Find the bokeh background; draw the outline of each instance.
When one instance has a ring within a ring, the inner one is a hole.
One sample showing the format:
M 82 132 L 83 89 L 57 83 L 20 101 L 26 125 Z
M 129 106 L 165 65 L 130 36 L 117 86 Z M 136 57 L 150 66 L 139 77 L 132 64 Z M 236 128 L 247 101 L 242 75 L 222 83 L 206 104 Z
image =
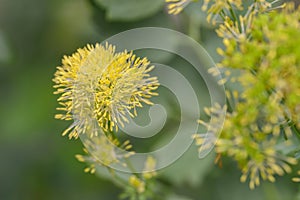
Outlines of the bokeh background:
M 69 141 L 67 137 L 62 137 L 61 133 L 69 124 L 54 119 L 56 103 L 56 96 L 52 94 L 54 90 L 52 80 L 55 69 L 60 63 L 63 55 L 68 55 L 88 43 L 94 44 L 124 30 L 139 27 L 150 26 L 171 28 L 189 35 L 202 44 L 216 62 L 221 58 L 215 53 L 216 47 L 221 45 L 220 39 L 216 37 L 214 30 L 206 23 L 205 15 L 201 10 L 201 2 L 188 6 L 183 14 L 174 17 L 167 14 L 163 0 L 23 0 L 0 0 L 0 149 L 0 200 L 71 200 L 75 199 L 102 200 L 117 199 L 121 190 L 105 178 L 83 173 L 84 164 L 80 163 L 74 158 L 75 154 L 82 152 L 82 145 L 80 141 Z M 196 151 L 193 147 L 189 152 L 176 163 L 162 172 L 161 179 L 171 184 L 175 194 L 168 199 L 190 199 L 197 200 L 201 199 L 230 200 L 250 199 L 273 200 L 293 200 L 300 199 L 299 185 L 290 181 L 290 177 L 279 178 L 276 184 L 265 183 L 259 188 L 253 191 L 249 190 L 247 185 L 239 182 L 240 173 L 236 164 L 224 159 L 222 168 L 213 164 L 214 154 L 209 155 L 206 159 L 198 161 Z M 173 59 L 169 62 L 179 63 Z

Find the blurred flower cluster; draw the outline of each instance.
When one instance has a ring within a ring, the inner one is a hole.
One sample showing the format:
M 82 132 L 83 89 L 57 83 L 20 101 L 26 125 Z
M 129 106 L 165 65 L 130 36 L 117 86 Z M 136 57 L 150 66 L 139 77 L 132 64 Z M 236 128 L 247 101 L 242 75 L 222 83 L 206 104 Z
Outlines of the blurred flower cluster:
M 241 181 L 245 182 L 249 177 L 249 185 L 252 190 L 260 184 L 260 179 L 275 182 L 275 175 L 282 175 L 293 172 L 291 166 L 297 164 L 295 156 L 300 137 L 300 68 L 300 42 L 299 38 L 300 32 L 300 9 L 291 4 L 282 4 L 276 5 L 277 1 L 269 2 L 264 0 L 260 1 L 247 2 L 248 8 L 246 8 L 245 2 L 239 1 L 205 1 L 203 7 L 208 13 L 208 21 L 218 25 L 216 30 L 219 37 L 223 38 L 224 49 L 218 47 L 217 51 L 223 58 L 218 67 L 222 69 L 222 78 L 218 84 L 226 84 L 227 106 L 223 107 L 216 105 L 206 109 L 206 114 L 217 121 L 224 116 L 225 120 L 223 127 L 213 121 L 207 122 L 200 120 L 199 122 L 206 127 L 208 135 L 200 134 L 195 135 L 196 143 L 199 147 L 199 151 L 214 145 L 217 153 L 231 157 L 236 160 L 242 172 Z M 209 72 L 214 75 L 221 75 L 212 67 Z M 221 131 L 220 137 L 217 132 Z M 227 114 L 223 115 L 226 110 Z

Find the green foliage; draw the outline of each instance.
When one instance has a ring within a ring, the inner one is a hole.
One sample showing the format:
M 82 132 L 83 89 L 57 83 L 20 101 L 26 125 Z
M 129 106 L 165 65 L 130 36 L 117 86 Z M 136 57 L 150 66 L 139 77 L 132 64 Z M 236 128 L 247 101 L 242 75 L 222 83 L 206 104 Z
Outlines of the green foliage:
M 110 0 L 95 0 L 95 3 L 104 8 L 105 8 L 106 12 L 106 18 L 111 21 L 137 21 L 142 19 L 148 17 L 152 16 L 162 9 L 164 2 L 163 0 Z
M 214 155 L 213 153 L 203 159 L 198 159 L 198 158 L 194 156 L 197 155 L 197 149 L 193 146 L 187 151 L 186 151 L 184 155 L 180 158 L 173 164 L 162 171 L 162 177 L 164 177 L 169 181 L 175 185 L 179 187 L 183 187 L 183 183 L 187 184 L 193 187 L 197 187 L 198 185 L 205 184 L 204 182 L 207 175 L 213 166 L 214 164 Z M 189 163 L 189 166 L 188 170 L 182 170 L 186 168 L 186 163 Z

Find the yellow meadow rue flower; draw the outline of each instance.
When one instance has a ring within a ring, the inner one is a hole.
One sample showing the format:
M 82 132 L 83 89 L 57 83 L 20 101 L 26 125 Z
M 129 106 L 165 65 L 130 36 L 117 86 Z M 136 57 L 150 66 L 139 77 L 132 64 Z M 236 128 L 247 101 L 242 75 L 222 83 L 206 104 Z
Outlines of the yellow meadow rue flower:
M 211 148 L 212 145 L 216 145 L 215 150 L 218 155 L 226 155 L 235 159 L 238 163 L 243 173 L 240 181 L 245 182 L 248 176 L 250 180 L 249 187 L 253 189 L 260 184 L 260 179 L 275 182 L 275 175 L 283 175 L 291 172 L 291 167 L 288 165 L 293 165 L 297 163 L 297 160 L 291 157 L 286 156 L 276 150 L 276 144 L 287 145 L 289 144 L 279 143 L 279 133 L 281 125 L 277 124 L 265 124 L 261 121 L 256 121 L 259 116 L 259 110 L 264 108 L 257 108 L 249 107 L 250 104 L 243 105 L 238 99 L 239 95 L 237 91 L 233 91 L 228 97 L 235 98 L 233 105 L 236 105 L 236 109 L 231 112 L 225 112 L 226 106 L 222 108 L 218 105 L 205 109 L 205 113 L 215 119 L 209 122 L 199 121 L 200 124 L 207 128 L 208 134 L 197 134 L 194 136 L 197 146 L 199 146 L 199 151 Z M 222 128 L 222 132 L 219 138 L 217 133 L 221 130 Z M 225 122 L 223 126 L 222 125 L 223 117 L 225 117 Z M 269 136 L 273 133 L 272 137 Z
M 209 12 L 218 13 L 223 9 L 228 9 L 232 7 L 233 7 L 237 8 L 242 9 L 242 0 L 204 0 L 203 7 L 202 5 L 202 10 L 206 11 L 207 9 L 208 11 Z
M 157 175 L 155 171 L 156 164 L 156 160 L 151 156 L 148 156 L 144 164 L 144 168 L 142 173 L 141 174 L 137 174 L 132 172 L 129 177 L 126 183 L 125 183 L 127 187 L 126 188 L 125 192 L 120 196 L 125 199 L 130 197 L 134 199 L 156 199 L 156 192 L 157 187 L 159 187 L 159 183 L 157 186 L 157 182 L 152 178 Z
M 300 108 L 300 72 L 299 68 L 300 64 L 300 57 L 298 52 L 300 51 L 300 41 L 298 36 L 300 32 L 299 14 L 300 8 L 295 9 L 293 4 L 287 4 L 286 8 L 279 12 L 272 12 L 265 14 L 261 14 L 254 18 L 250 25 L 251 29 L 247 29 L 242 40 L 237 37 L 233 37 L 241 34 L 237 32 L 237 24 L 234 28 L 230 27 L 229 22 L 220 28 L 218 34 L 226 39 L 224 39 L 225 50 L 218 49 L 219 54 L 225 58 L 219 66 L 240 69 L 244 70 L 237 82 L 244 86 L 243 99 L 256 103 L 256 107 L 262 103 L 266 103 L 269 113 L 267 118 L 271 121 L 275 122 L 274 116 L 278 113 L 278 118 L 291 118 L 291 124 L 295 124 L 296 128 L 300 128 L 299 112 Z
M 287 156 L 276 150 L 276 146 L 278 143 L 278 136 L 273 136 L 272 139 L 269 139 L 266 134 L 257 130 L 248 130 L 251 128 L 242 128 L 233 123 L 234 119 L 228 118 L 226 122 L 222 133 L 220 138 L 216 141 L 216 151 L 217 153 L 229 156 L 233 158 L 237 161 L 239 166 L 242 170 L 241 182 L 245 182 L 248 177 L 249 179 L 249 187 L 253 189 L 260 184 L 261 180 L 267 180 L 271 182 L 275 182 L 275 175 L 281 176 L 292 171 L 290 165 L 294 165 L 297 164 L 297 160 L 295 158 Z M 279 144 L 284 145 L 283 142 Z
M 138 193 L 142 193 L 145 192 L 145 182 L 137 177 L 138 176 L 133 175 L 129 177 L 129 183 Z
M 128 117 L 133 117 L 137 115 L 136 108 L 142 107 L 142 103 L 151 104 L 153 103 L 148 99 L 158 94 L 152 91 L 158 89 L 159 84 L 156 77 L 150 77 L 149 72 L 154 68 L 146 58 L 141 58 L 137 57 L 131 52 L 126 51 L 119 53 L 115 53 L 115 47 L 106 43 L 105 46 L 98 44 L 94 46 L 88 45 L 70 56 L 64 56 L 62 62 L 62 66 L 57 67 L 54 80 L 56 89 L 55 94 L 60 94 L 58 101 L 61 107 L 57 108 L 65 113 L 57 114 L 55 118 L 63 120 L 74 120 L 73 124 L 63 132 L 63 136 L 69 133 L 69 138 L 75 137 L 76 139 L 81 134 L 88 133 L 90 137 L 98 136 L 98 126 L 105 131 L 110 131 L 117 130 L 119 125 L 123 126 L 128 121 Z
M 243 174 L 240 178 L 241 182 L 245 182 L 248 176 L 250 180 L 249 185 L 250 189 L 254 189 L 255 187 L 260 185 L 260 179 L 267 180 L 271 182 L 275 182 L 275 175 L 279 175 L 281 176 L 292 171 L 291 167 L 288 165 L 292 164 L 296 164 L 298 162 L 295 158 L 283 156 L 279 154 L 277 154 L 273 147 L 270 147 L 259 153 L 244 166 L 242 170 Z
M 204 0 L 204 2 L 202 8 L 203 11 L 207 11 L 208 14 L 207 19 L 208 22 L 213 22 L 214 25 L 215 23 L 217 18 L 220 14 L 223 18 L 226 11 L 233 13 L 233 9 L 237 9 L 242 10 L 242 0 Z
M 234 21 L 228 17 L 226 16 L 223 25 L 222 23 L 216 31 L 219 37 L 224 38 L 224 40 L 229 39 L 234 39 L 237 41 L 241 41 L 245 40 L 249 37 L 250 29 L 253 17 L 253 13 L 248 14 L 250 15 L 243 16 L 239 16 L 239 23 L 238 21 Z M 217 50 L 220 55 L 224 55 L 223 50 L 221 50 L 220 48 Z M 223 42 L 226 43 L 226 41 Z
M 168 13 L 173 15 L 177 15 L 178 14 L 192 1 L 194 0 L 165 0 L 166 4 L 167 2 Z
M 218 66 L 223 67 L 224 80 L 219 83 L 223 84 L 228 80 L 238 84 L 242 87 L 242 91 L 227 91 L 228 110 L 220 138 L 216 142 L 216 152 L 231 157 L 236 160 L 243 173 L 241 179 L 242 183 L 249 177 L 249 185 L 251 189 L 259 185 L 261 180 L 275 181 L 275 176 L 291 172 L 291 165 L 296 164 L 297 160 L 284 154 L 278 150 L 278 146 L 287 146 L 293 143 L 294 136 L 299 137 L 300 117 L 299 113 L 300 107 L 300 53 L 300 38 L 300 8 L 296 9 L 292 4 L 288 4 L 282 11 L 277 10 L 257 15 L 243 15 L 237 23 L 230 19 L 221 25 L 218 33 L 224 40 L 225 50 L 217 50 L 224 58 Z M 239 77 L 233 77 L 225 71 L 229 68 L 239 69 Z M 197 136 L 196 143 L 205 146 L 203 138 Z M 206 113 L 211 116 L 215 116 L 209 109 Z M 210 124 L 201 122 L 203 126 Z M 209 72 L 215 74 L 214 69 Z M 281 142 L 286 138 L 288 142 Z
M 217 19 L 219 18 L 226 22 L 229 17 L 235 21 L 235 24 L 239 20 L 237 16 L 236 15 L 236 11 L 234 10 L 244 10 L 245 5 L 242 4 L 245 3 L 241 0 L 204 0 L 204 2 L 202 8 L 203 11 L 207 11 L 208 15 L 207 17 L 207 21 L 212 23 L 215 24 Z M 275 0 L 271 2 L 270 2 L 266 0 L 257 0 L 251 2 L 253 3 L 249 6 L 245 15 L 246 20 L 247 16 L 255 14 L 259 12 L 261 13 L 267 11 L 273 10 L 274 9 L 283 8 L 285 4 L 274 6 L 281 0 Z M 242 24 L 238 27 L 243 29 Z
M 92 140 L 86 140 L 85 143 L 86 147 L 84 150 L 85 154 L 86 153 L 90 155 L 83 155 L 77 154 L 75 157 L 81 162 L 85 162 L 89 164 L 90 166 L 85 169 L 85 173 L 86 172 L 94 173 L 96 171 L 95 166 L 99 165 L 104 166 L 109 166 L 110 164 L 119 163 L 122 158 L 127 158 L 134 154 L 134 152 L 133 151 L 129 151 L 132 147 L 128 140 L 121 144 L 118 140 L 113 138 L 109 135 L 110 136 L 100 135 L 102 136 L 97 136 L 92 138 Z M 117 148 L 120 148 L 125 150 L 127 150 L 122 153 L 118 153 Z M 126 162 L 122 162 L 121 165 L 126 166 Z

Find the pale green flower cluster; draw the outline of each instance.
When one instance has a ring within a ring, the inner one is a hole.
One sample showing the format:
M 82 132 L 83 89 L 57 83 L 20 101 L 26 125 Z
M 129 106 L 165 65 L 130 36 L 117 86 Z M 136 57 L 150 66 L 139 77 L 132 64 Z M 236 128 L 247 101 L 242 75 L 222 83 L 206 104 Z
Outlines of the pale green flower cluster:
M 287 4 L 284 9 L 261 13 L 259 11 L 271 8 L 272 4 L 269 4 L 265 1 L 255 1 L 244 16 L 234 19 L 233 15 L 224 17 L 224 21 L 217 30 L 218 35 L 223 38 L 225 49 L 217 48 L 218 53 L 224 58 L 219 65 L 225 71 L 222 83 L 226 82 L 230 85 L 237 85 L 242 89 L 238 90 L 227 89 L 228 111 L 225 118 L 225 123 L 220 138 L 216 140 L 216 152 L 231 157 L 236 160 L 242 171 L 241 181 L 245 182 L 249 177 L 249 185 L 251 189 L 260 184 L 260 179 L 275 182 L 275 175 L 281 175 L 292 172 L 291 165 L 298 164 L 294 155 L 279 150 L 285 147 L 298 144 L 300 137 L 300 40 L 300 9 L 294 8 L 294 4 Z M 195 142 L 205 146 L 202 138 L 198 135 Z M 238 75 L 231 75 L 229 69 L 238 70 Z M 210 126 L 205 121 L 200 123 Z

